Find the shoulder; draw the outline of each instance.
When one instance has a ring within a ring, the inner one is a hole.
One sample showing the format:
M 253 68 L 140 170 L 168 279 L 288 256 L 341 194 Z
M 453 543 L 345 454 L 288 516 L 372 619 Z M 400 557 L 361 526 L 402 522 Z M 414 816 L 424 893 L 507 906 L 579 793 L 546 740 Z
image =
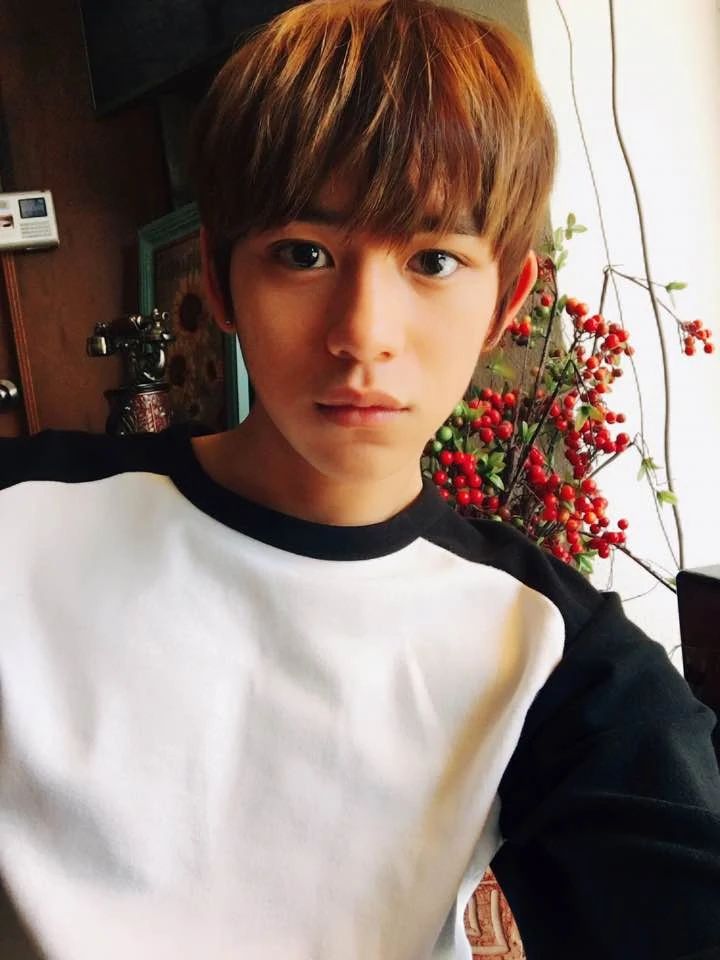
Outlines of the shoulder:
M 566 639 L 575 636 L 604 605 L 607 596 L 595 588 L 587 578 L 574 567 L 560 560 L 538 545 L 522 531 L 507 523 L 483 519 L 465 519 L 449 508 L 444 523 L 434 525 L 429 536 L 436 544 L 465 559 L 495 570 L 500 574 L 544 596 L 562 615 L 565 625 Z
M 34 481 L 51 481 L 71 483 L 88 482 L 131 471 L 165 472 L 163 454 L 167 451 L 172 429 L 156 434 L 144 434 L 116 437 L 84 431 L 59 430 L 47 429 L 28 437 L 12 438 L 0 438 L 0 491 L 22 483 Z

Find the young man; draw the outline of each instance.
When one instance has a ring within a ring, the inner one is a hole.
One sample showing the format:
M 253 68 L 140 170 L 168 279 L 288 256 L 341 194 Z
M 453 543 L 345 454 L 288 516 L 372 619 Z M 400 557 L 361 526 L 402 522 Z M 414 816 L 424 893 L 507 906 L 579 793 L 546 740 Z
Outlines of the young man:
M 695 699 L 661 647 L 625 618 L 617 593 L 602 593 L 507 524 L 459 517 L 420 475 L 422 449 L 469 384 L 480 353 L 495 344 L 536 283 L 535 239 L 542 225 L 555 164 L 555 133 L 527 52 L 507 29 L 423 0 L 314 0 L 277 18 L 232 55 L 202 107 L 196 133 L 195 163 L 206 279 L 220 325 L 237 333 L 257 398 L 248 418 L 237 429 L 216 435 L 179 426 L 159 434 L 118 439 L 62 430 L 0 444 L 0 528 L 6 561 L 0 580 L 2 747 L 0 758 L 0 869 L 9 897 L 34 941 L 50 960 L 411 960 L 471 957 L 462 926 L 465 904 L 490 863 L 511 903 L 530 960 L 708 960 L 720 957 L 720 775 L 711 744 L 715 715 Z

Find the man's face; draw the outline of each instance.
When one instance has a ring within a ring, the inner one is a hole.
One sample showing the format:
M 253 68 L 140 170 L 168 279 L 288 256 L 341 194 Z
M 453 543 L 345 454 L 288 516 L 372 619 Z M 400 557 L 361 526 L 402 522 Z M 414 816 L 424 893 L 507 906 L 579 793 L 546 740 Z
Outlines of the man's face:
M 341 225 L 315 222 L 313 217 L 237 241 L 231 256 L 230 287 L 242 352 L 256 394 L 252 415 L 301 469 L 310 466 L 329 480 L 362 483 L 402 474 L 417 478 L 423 448 L 467 389 L 489 329 L 498 294 L 498 271 L 487 242 L 473 234 L 419 235 L 399 253 L 391 253 L 386 242 L 368 235 L 347 236 Z M 376 424 L 342 425 L 327 416 L 319 406 L 342 386 L 364 393 L 375 389 L 394 396 L 405 409 Z M 317 198 L 316 209 L 333 214 L 348 210 L 353 197 L 343 182 L 332 178 Z

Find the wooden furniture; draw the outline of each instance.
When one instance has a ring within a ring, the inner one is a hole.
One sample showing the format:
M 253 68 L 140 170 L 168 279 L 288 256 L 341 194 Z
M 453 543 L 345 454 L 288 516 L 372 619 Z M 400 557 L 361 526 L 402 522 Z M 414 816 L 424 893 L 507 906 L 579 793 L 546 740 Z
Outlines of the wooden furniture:
M 677 584 L 684 675 L 695 696 L 714 710 L 719 719 L 712 738 L 720 761 L 720 566 L 709 566 L 701 568 L 680 571 L 676 578 Z

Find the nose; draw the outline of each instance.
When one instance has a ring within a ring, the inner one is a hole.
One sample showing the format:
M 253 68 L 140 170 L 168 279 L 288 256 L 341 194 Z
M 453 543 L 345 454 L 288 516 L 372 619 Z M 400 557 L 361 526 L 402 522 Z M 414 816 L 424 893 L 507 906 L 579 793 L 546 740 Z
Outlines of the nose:
M 329 352 L 341 359 L 351 359 L 363 364 L 389 360 L 402 352 L 405 340 L 404 310 L 399 286 L 402 282 L 397 273 L 397 267 L 390 256 L 381 256 L 352 265 L 339 279 L 338 292 L 330 307 L 331 317 L 327 332 L 327 345 Z

